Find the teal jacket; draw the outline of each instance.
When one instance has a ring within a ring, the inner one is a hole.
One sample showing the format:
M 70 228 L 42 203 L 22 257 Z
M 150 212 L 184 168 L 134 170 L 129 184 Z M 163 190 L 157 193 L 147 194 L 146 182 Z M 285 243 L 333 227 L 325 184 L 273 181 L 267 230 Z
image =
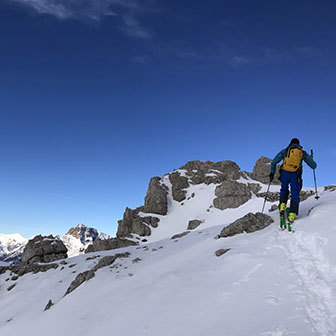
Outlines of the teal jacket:
M 285 158 L 287 152 L 287 148 L 286 148 L 282 150 L 274 157 L 274 158 L 271 163 L 271 173 L 275 173 L 276 169 L 276 165 Z M 302 158 L 310 168 L 315 169 L 316 169 L 317 165 L 315 161 L 312 158 L 307 152 L 303 150 L 303 156 Z M 302 147 L 298 145 L 295 144 L 291 146 L 295 147 L 294 146 L 302 149 Z

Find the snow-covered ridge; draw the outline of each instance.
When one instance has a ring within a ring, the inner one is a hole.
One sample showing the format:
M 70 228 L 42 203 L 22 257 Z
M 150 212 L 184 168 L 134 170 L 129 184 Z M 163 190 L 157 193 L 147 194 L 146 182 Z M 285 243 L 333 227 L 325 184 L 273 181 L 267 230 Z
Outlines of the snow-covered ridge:
M 295 233 L 279 231 L 278 212 L 269 212 L 275 222 L 265 229 L 251 234 L 240 234 L 229 238 L 213 239 L 225 225 L 226 217 L 240 217 L 261 207 L 264 199 L 255 197 L 231 214 L 227 212 L 217 223 L 206 227 L 206 221 L 216 217 L 214 213 L 205 218 L 204 226 L 180 239 L 164 239 L 142 245 L 78 256 L 66 260 L 67 265 L 58 260 L 59 267 L 43 273 L 34 274 L 30 273 L 12 280 L 8 271 L 0 276 L 0 334 L 8 335 L 27 334 L 56 336 L 70 333 L 75 336 L 90 336 L 110 332 L 113 325 L 113 333 L 127 335 L 166 336 L 205 335 L 220 336 L 224 335 L 237 336 L 334 336 L 336 328 L 335 304 L 336 300 L 336 232 L 333 219 L 336 208 L 336 192 L 319 188 L 320 199 L 316 201 L 313 196 L 301 203 L 300 214 L 294 226 Z M 130 253 L 130 257 L 121 259 L 110 266 L 99 269 L 93 277 L 64 298 L 64 293 L 78 274 L 92 269 L 104 256 L 110 256 L 126 251 Z M 217 249 L 230 249 L 220 257 L 214 256 Z M 54 304 L 47 313 L 43 311 L 50 298 Z M 279 187 L 275 185 L 272 191 L 278 191 Z M 170 212 L 179 211 L 172 207 Z M 199 206 L 199 199 L 193 206 Z M 10 291 L 6 289 L 16 284 Z

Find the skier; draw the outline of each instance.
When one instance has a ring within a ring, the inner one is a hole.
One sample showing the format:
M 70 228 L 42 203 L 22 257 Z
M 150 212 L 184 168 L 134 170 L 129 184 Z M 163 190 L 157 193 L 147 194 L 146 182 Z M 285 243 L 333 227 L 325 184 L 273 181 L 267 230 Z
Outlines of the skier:
M 280 200 L 279 208 L 281 221 L 281 227 L 285 226 L 285 215 L 286 207 L 289 195 L 289 184 L 291 191 L 291 198 L 288 219 L 289 224 L 293 223 L 297 214 L 298 214 L 300 199 L 300 192 L 302 188 L 302 159 L 310 168 L 314 169 L 318 166 L 313 159 L 300 145 L 299 139 L 293 137 L 288 147 L 280 151 L 274 158 L 271 163 L 271 168 L 269 176 L 271 183 L 273 180 L 276 169 L 276 165 L 283 159 L 283 163 L 280 168 L 280 176 L 279 180 L 281 181 Z

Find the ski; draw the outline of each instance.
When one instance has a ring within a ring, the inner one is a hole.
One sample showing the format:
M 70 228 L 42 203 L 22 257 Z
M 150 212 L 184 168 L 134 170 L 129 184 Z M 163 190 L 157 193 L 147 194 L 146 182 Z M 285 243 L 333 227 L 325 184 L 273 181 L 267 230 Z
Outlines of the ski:
M 288 208 L 286 208 L 286 211 L 283 211 L 279 212 L 280 216 L 280 229 L 281 231 L 285 231 L 287 228 L 289 232 L 293 232 L 294 233 L 293 227 L 292 226 L 294 222 L 292 222 L 288 221 L 288 218 L 290 209 Z

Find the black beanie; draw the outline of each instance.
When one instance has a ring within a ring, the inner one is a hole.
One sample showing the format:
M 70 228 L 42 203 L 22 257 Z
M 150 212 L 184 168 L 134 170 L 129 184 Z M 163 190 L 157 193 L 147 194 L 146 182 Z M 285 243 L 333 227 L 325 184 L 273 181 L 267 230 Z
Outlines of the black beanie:
M 300 143 L 299 139 L 295 138 L 293 138 L 290 143 L 290 145 L 295 144 L 300 145 Z

